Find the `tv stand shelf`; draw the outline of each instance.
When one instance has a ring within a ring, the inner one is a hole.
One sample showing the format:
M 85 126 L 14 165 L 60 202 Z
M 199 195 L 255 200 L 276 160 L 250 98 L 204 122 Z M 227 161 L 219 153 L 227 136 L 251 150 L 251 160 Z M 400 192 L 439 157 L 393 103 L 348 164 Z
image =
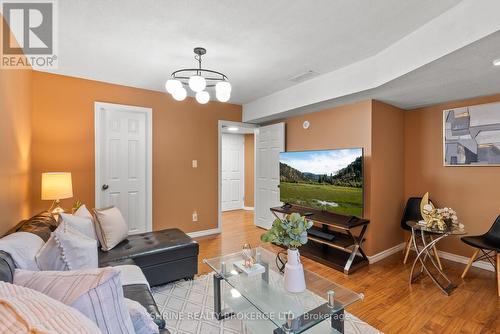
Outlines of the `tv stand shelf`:
M 368 259 L 362 248 L 366 231 L 369 221 L 358 217 L 339 214 L 321 210 L 294 205 L 287 205 L 280 207 L 275 207 L 270 209 L 279 220 L 283 218 L 279 216 L 294 213 L 299 213 L 315 223 L 308 235 L 309 242 L 302 246 L 300 250 L 301 254 L 340 271 L 349 274 L 363 266 L 368 264 Z M 314 231 L 320 231 L 320 233 L 314 233 Z

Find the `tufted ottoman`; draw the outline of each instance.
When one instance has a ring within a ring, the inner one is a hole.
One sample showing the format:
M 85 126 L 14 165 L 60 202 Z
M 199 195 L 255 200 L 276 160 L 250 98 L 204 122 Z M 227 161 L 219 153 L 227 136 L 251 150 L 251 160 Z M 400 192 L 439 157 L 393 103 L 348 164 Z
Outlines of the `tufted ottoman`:
M 106 252 L 99 250 L 99 267 L 132 264 L 139 266 L 142 270 L 148 281 L 151 286 L 159 285 L 180 279 L 187 278 L 192 278 L 197 273 L 199 248 L 197 242 L 193 240 L 187 235 L 179 229 L 168 229 L 164 230 L 128 236 L 127 238 L 111 250 Z

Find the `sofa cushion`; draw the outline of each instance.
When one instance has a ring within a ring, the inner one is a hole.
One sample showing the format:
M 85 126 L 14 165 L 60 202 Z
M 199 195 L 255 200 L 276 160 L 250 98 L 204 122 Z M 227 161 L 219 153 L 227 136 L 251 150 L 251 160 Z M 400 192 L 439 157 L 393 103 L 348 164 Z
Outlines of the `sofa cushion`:
M 77 310 L 34 290 L 5 282 L 0 282 L 0 333 L 67 333 L 94 334 L 100 332 L 99 328 L 89 319 Z
M 14 276 L 14 284 L 24 286 L 36 290 L 80 311 L 97 325 L 103 334 L 134 334 L 134 330 L 124 299 L 120 272 L 109 266 L 108 268 L 80 270 L 74 271 L 43 271 L 33 272 L 16 269 Z
M 44 211 L 26 220 L 22 221 L 8 231 L 5 235 L 11 234 L 15 232 L 29 232 L 37 235 L 41 238 L 46 242 L 50 238 L 50 234 L 57 228 L 58 224 L 52 215 L 48 212 Z
M 119 265 L 113 267 L 121 272 L 121 277 L 122 285 L 126 285 L 141 284 L 147 285 L 149 289 L 149 284 L 141 269 L 135 265 Z
M 104 266 L 108 263 L 129 258 L 133 258 L 135 263 L 140 267 L 153 265 L 177 260 L 198 255 L 198 243 L 191 238 L 179 229 L 174 228 L 158 231 L 127 236 L 129 237 L 116 246 L 110 251 L 107 252 L 99 251 L 99 266 Z
M 44 244 L 44 241 L 38 236 L 32 233 L 26 232 L 15 232 L 0 239 L 0 250 L 10 254 L 17 268 L 31 270 L 35 271 L 39 270 L 35 257 Z

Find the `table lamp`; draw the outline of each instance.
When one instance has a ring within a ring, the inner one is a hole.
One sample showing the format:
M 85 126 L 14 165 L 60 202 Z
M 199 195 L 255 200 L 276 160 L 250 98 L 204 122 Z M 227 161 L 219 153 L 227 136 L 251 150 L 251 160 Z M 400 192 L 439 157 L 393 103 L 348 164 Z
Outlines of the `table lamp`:
M 73 197 L 72 182 L 71 173 L 67 172 L 49 172 L 47 173 L 42 173 L 41 186 L 41 200 L 52 200 L 54 201 L 49 210 L 54 216 L 56 216 L 65 210 L 60 206 L 60 200 Z

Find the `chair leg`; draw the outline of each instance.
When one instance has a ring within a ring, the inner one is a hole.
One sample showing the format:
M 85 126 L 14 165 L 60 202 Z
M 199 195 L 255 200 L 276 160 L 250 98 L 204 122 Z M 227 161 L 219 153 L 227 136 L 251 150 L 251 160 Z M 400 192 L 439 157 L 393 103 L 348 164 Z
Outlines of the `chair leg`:
M 433 247 L 433 252 L 438 265 L 441 270 L 443 269 L 438 253 L 438 252 L 435 245 Z
M 406 244 L 405 251 L 404 262 L 402 263 L 406 264 L 409 254 L 412 242 L 412 239 L 413 235 L 411 233 L 410 236 L 407 241 Z
M 439 257 L 438 254 L 436 246 L 434 244 L 433 249 L 434 256 L 439 267 L 439 269 L 441 269 L 442 271 L 443 268 Z M 430 237 L 432 242 L 434 240 L 432 236 L 432 235 Z
M 498 251 L 496 254 L 496 265 L 497 277 L 497 281 L 498 295 L 500 298 L 500 254 Z
M 480 250 L 481 249 L 476 249 L 475 251 L 469 260 L 468 263 L 461 276 L 461 278 L 465 278 L 466 275 L 472 265 L 478 254 Z

